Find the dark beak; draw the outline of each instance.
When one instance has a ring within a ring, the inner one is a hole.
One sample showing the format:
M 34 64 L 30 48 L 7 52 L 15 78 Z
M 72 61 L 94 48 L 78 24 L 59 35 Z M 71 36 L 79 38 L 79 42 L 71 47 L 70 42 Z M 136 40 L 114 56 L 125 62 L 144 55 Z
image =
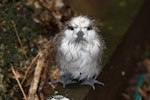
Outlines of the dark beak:
M 78 38 L 83 38 L 84 33 L 80 30 L 77 34 Z

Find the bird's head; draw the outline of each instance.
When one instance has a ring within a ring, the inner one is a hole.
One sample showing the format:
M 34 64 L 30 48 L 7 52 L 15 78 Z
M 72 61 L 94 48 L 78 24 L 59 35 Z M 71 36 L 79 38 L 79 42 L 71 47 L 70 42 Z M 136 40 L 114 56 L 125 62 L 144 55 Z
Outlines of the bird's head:
M 97 33 L 97 29 L 98 28 L 94 27 L 93 22 L 94 21 L 85 16 L 76 16 L 78 17 L 73 17 L 71 20 L 66 23 L 64 30 L 64 32 L 63 32 L 65 36 L 65 38 L 71 42 L 79 42 L 83 41 L 88 42 L 92 40 L 96 37 Z

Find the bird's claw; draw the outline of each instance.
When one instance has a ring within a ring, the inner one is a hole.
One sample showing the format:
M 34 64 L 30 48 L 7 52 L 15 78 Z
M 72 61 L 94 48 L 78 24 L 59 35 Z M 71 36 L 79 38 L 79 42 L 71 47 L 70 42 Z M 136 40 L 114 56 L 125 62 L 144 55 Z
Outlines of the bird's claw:
M 66 86 L 64 85 L 73 84 L 71 83 L 75 83 L 77 82 L 71 79 L 72 78 L 65 77 L 61 77 L 60 79 L 53 82 L 54 83 L 62 83 L 64 88 Z
M 93 79 L 86 79 L 82 81 L 84 82 L 81 83 L 81 85 L 87 85 L 91 86 L 95 91 L 95 88 L 94 84 L 96 83 L 102 85 L 103 85 L 105 84 L 97 80 Z

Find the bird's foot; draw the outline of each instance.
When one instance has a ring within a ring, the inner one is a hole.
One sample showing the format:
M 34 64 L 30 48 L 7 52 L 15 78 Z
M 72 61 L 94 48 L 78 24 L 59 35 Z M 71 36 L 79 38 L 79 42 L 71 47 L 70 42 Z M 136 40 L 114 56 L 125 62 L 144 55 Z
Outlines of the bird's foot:
M 84 79 L 82 83 L 80 84 L 83 85 L 87 85 L 91 86 L 95 91 L 95 86 L 94 85 L 95 83 L 103 85 L 105 84 L 97 80 L 93 79 Z
M 62 83 L 63 85 L 64 88 L 66 86 L 64 85 L 75 83 L 77 82 L 73 80 L 68 76 L 63 76 L 65 77 L 62 77 L 58 80 L 57 80 L 52 83 Z

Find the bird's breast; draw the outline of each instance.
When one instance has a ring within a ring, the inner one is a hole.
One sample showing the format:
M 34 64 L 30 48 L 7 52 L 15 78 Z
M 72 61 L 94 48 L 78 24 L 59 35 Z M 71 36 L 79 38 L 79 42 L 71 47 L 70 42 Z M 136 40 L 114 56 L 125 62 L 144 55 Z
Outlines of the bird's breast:
M 95 76 L 94 75 L 99 73 L 98 63 L 99 63 L 97 59 L 98 59 L 99 49 L 99 44 L 96 43 L 98 42 L 96 42 L 92 44 L 85 44 L 87 45 L 71 43 L 67 42 L 63 42 L 60 47 L 60 51 L 62 52 L 62 57 L 61 57 L 63 61 L 63 62 L 65 65 L 65 70 L 66 70 L 70 73 L 71 73 L 74 78 L 78 78 L 78 77 L 82 78 L 89 77 Z

